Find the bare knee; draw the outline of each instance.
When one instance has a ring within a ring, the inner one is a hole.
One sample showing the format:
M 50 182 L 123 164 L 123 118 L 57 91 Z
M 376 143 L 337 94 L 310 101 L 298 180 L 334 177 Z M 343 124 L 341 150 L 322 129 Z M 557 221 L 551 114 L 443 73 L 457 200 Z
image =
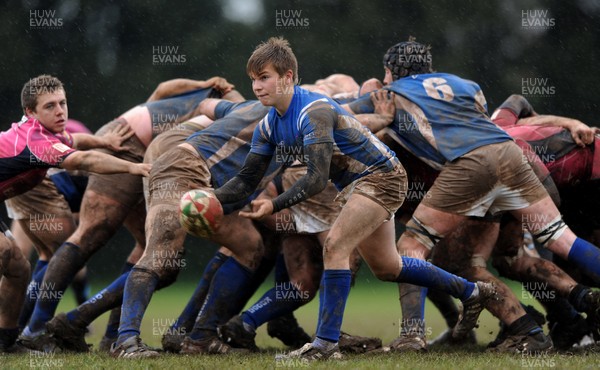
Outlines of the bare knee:
M 157 287 L 158 289 L 166 287 L 174 283 L 176 280 L 181 269 L 185 268 L 187 266 L 187 262 L 183 255 L 184 255 L 183 250 L 155 250 L 147 250 L 136 265 L 136 267 L 155 274 L 159 278 Z
M 253 226 L 250 230 L 248 229 L 240 230 L 240 233 L 236 237 L 235 242 L 230 244 L 223 242 L 233 254 L 234 257 L 243 265 L 252 270 L 256 269 L 259 265 L 265 253 L 265 247 L 262 236 Z
M 0 273 L 7 278 L 25 282 L 25 285 L 30 277 L 30 263 L 19 248 L 9 239 L 2 234 L 0 234 Z

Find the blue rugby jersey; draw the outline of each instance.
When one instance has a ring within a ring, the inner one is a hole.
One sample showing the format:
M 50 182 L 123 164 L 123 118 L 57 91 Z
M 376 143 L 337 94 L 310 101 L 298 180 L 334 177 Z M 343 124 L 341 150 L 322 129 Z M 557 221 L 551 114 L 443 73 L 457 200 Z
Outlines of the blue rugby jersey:
M 278 162 L 290 163 L 297 159 L 303 162 L 310 161 L 304 154 L 304 146 L 317 143 L 333 143 L 333 153 L 330 169 L 330 178 L 339 190 L 360 178 L 376 171 L 388 172 L 399 162 L 394 153 L 386 146 L 373 136 L 371 132 L 352 116 L 331 99 L 295 86 L 293 98 L 287 110 L 283 116 L 279 116 L 275 108 L 271 108 L 268 114 L 257 126 L 254 133 L 251 152 L 256 154 L 273 156 Z M 333 127 L 324 125 L 320 126 L 320 120 L 329 115 L 333 110 L 334 123 Z
M 491 121 L 487 114 L 487 104 L 479 86 L 475 83 L 450 74 L 440 73 L 434 73 L 409 76 L 397 80 L 384 88 L 396 93 L 396 114 L 394 122 L 390 126 L 403 146 L 416 155 L 429 163 L 433 162 L 438 164 L 437 169 L 447 161 L 452 161 L 477 148 L 485 145 L 512 140 L 510 136 Z
M 200 102 L 209 97 L 220 97 L 220 93 L 212 88 L 205 88 L 187 92 L 182 94 L 159 100 L 142 104 L 142 106 L 146 106 L 149 110 L 152 124 L 152 138 L 156 137 L 157 135 L 174 127 L 177 121 L 182 117 L 193 112 Z
M 218 103 L 216 110 L 217 117 L 226 113 L 207 128 L 191 135 L 185 142 L 194 147 L 201 157 L 205 159 L 211 174 L 211 182 L 214 189 L 219 188 L 232 178 L 239 173 L 250 150 L 250 144 L 254 130 L 258 123 L 267 113 L 269 108 L 265 107 L 258 101 L 250 101 L 237 104 L 225 101 Z M 253 195 L 240 203 L 228 204 L 223 205 L 225 213 L 229 213 L 239 208 L 253 200 L 279 171 L 283 164 L 272 160 L 263 180 Z

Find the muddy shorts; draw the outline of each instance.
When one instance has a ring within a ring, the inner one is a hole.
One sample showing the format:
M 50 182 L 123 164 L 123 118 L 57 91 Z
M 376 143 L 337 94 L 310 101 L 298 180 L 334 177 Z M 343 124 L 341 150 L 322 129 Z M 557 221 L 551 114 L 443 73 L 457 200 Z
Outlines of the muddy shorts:
M 293 216 L 293 220 L 295 224 L 295 230 L 299 233 L 318 233 L 324 231 L 329 230 L 335 221 L 341 210 L 340 204 L 335 201 L 338 191 L 332 183 L 328 182 L 326 188 L 321 192 L 304 201 L 293 206 L 289 209 Z M 302 177 L 306 174 L 306 166 L 294 166 L 286 169 L 282 175 L 282 180 L 283 190 L 286 191 Z
M 155 138 L 147 148 L 144 158 L 144 163 L 153 163 L 164 153 L 182 143 L 191 135 L 197 131 L 193 130 L 181 125 L 179 125 L 168 131 L 162 133 Z
M 363 177 L 346 186 L 338 195 L 335 200 L 343 206 L 347 202 L 351 195 L 355 193 L 364 196 L 381 205 L 389 214 L 388 220 L 391 219 L 395 212 L 399 209 L 407 195 L 408 182 L 406 172 L 401 164 L 397 164 L 391 171 L 385 172 L 376 172 Z
M 58 218 L 67 217 L 72 217 L 72 213 L 68 203 L 64 196 L 60 193 L 52 180 L 46 175 L 41 183 L 36 186 L 32 189 L 24 193 L 8 199 L 5 202 L 8 217 L 14 220 L 19 220 L 30 219 L 30 215 L 35 214 L 51 214 Z
M 159 204 L 179 205 L 181 197 L 188 191 L 194 189 L 212 189 L 211 178 L 210 172 L 205 160 L 196 154 L 187 149 L 178 146 L 163 154 L 155 162 L 149 176 L 149 184 L 148 207 Z
M 159 135 L 151 142 L 146 151 L 144 158 L 144 163 L 155 163 L 161 155 L 176 147 L 185 141 L 189 136 L 195 132 L 195 130 L 188 129 L 180 125 Z M 146 205 L 148 208 L 149 190 L 149 178 L 145 176 L 142 180 L 143 184 L 144 199 L 146 200 Z
M 426 206 L 445 212 L 467 216 L 475 216 L 482 217 L 489 211 L 492 215 L 502 211 L 521 209 L 535 203 L 548 195 L 518 146 L 511 141 L 482 146 L 466 154 L 452 162 L 447 163 L 422 202 Z
M 143 200 L 143 194 L 142 177 L 128 174 L 129 173 L 112 174 L 111 175 L 90 173 L 89 183 L 87 189 L 99 194 L 109 197 L 128 207 L 133 207 Z M 136 136 L 132 136 L 121 145 L 128 148 L 128 150 L 117 152 L 105 149 L 95 149 L 121 159 L 136 163 L 142 163 L 146 148 Z M 95 133 L 100 136 L 125 121 L 123 119 L 117 119 L 106 124 Z

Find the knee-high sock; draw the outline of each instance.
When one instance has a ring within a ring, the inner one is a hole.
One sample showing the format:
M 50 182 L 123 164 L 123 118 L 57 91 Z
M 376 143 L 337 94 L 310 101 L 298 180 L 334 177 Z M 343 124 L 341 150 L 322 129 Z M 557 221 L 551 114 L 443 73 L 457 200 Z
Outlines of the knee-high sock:
M 396 281 L 403 283 L 409 283 L 446 292 L 451 295 L 464 301 L 470 297 L 475 288 L 475 284 L 470 282 L 465 279 L 450 273 L 428 262 L 419 259 L 403 256 L 401 257 L 403 265 L 402 269 Z
M 572 322 L 579 314 L 567 299 L 559 296 L 555 290 L 547 286 L 547 283 L 531 282 L 524 282 L 524 288 L 534 296 L 547 312 L 547 320 L 553 323 L 558 322 Z
M 79 306 L 75 309 L 67 313 L 67 319 L 75 325 L 83 328 L 89 325 L 91 322 L 104 313 L 122 304 L 124 287 L 130 272 L 126 272 L 120 276 L 107 287 Z
M 262 284 L 273 269 L 273 267 L 277 260 L 270 258 L 262 258 L 261 261 L 256 269 L 252 274 L 251 283 L 245 293 L 242 297 L 242 307 L 240 307 L 240 311 L 242 309 Z
M 255 329 L 266 322 L 285 314 L 291 313 L 299 307 L 308 302 L 309 293 L 297 288 L 289 281 L 287 282 L 277 282 L 275 287 L 266 292 L 256 303 L 242 314 L 242 321 Z
M 308 298 L 306 293 L 291 284 L 285 263 L 285 259 L 283 253 L 279 253 L 275 261 L 275 268 L 274 272 L 275 282 L 275 287 L 266 293 L 251 307 L 242 314 L 242 319 L 246 324 L 255 329 L 267 322 L 280 316 L 293 313 L 294 310 L 306 303 Z
M 414 335 L 425 336 L 424 306 L 428 289 L 420 286 L 406 283 L 399 283 L 400 302 L 402 314 L 402 322 L 400 326 L 402 335 Z
M 80 278 L 77 274 L 71 284 L 71 288 L 73 289 L 76 301 L 79 306 L 89 299 L 91 292 L 91 288 L 88 279 L 87 274 L 87 270 Z
M 575 242 L 574 242 L 568 255 L 568 260 L 576 265 L 585 274 L 592 279 L 596 284 L 600 284 L 600 249 L 581 238 L 576 238 Z
M 321 290 L 320 297 L 321 299 L 319 313 L 319 323 L 317 329 L 317 337 L 330 342 L 338 342 L 340 334 L 344 311 L 347 299 L 350 291 L 351 279 L 351 270 L 325 270 L 323 274 L 320 289 Z
M 108 338 L 118 338 L 118 331 L 121 313 L 121 309 L 122 299 L 121 300 L 121 304 L 111 310 L 107 324 L 106 329 L 104 336 Z M 121 270 L 121 274 L 129 272 L 133 268 L 134 264 L 126 262 Z
M 121 310 L 121 317 L 119 329 L 119 336 L 116 344 L 119 345 L 129 338 L 140 334 L 140 329 L 142 318 L 154 292 L 158 284 L 159 278 L 157 274 L 147 270 L 134 267 L 130 273 L 125 284 L 125 288 L 123 298 L 123 302 Z
M 44 329 L 46 322 L 50 320 L 54 315 L 59 302 L 63 295 L 65 290 L 72 280 L 75 275 L 84 265 L 87 259 L 82 254 L 79 247 L 66 241 L 57 251 L 49 262 L 41 287 L 37 301 L 27 329 L 31 334 Z
M 283 253 L 279 253 L 277 256 L 275 263 L 275 267 L 274 274 L 275 282 L 283 282 L 290 281 L 289 275 L 287 269 L 287 267 L 285 262 L 285 258 Z
M 211 282 L 216 272 L 229 257 L 219 252 L 217 252 L 206 266 L 202 276 L 192 296 L 175 323 L 170 327 L 174 332 L 179 329 L 183 329 L 186 333 L 191 331 L 200 310 L 204 302 L 210 287 Z
M 38 260 L 34 269 L 32 273 L 32 279 L 27 289 L 24 304 L 19 318 L 18 325 L 19 328 L 22 329 L 26 326 L 33 312 L 37 299 L 39 292 L 39 288 L 43 280 L 44 275 L 48 265 L 48 261 Z
M 217 271 L 214 276 L 208 293 L 189 338 L 196 340 L 216 336 L 217 326 L 226 322 L 243 308 L 245 291 L 252 285 L 252 278 L 253 272 L 249 270 L 238 262 L 235 258 L 229 258 Z

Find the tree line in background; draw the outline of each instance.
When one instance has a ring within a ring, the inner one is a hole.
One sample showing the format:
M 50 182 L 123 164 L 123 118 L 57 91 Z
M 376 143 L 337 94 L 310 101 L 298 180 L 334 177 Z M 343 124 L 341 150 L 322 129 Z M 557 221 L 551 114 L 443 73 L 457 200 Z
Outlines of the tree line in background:
M 71 115 L 96 128 L 132 106 L 144 101 L 161 80 L 179 77 L 202 79 L 219 74 L 231 80 L 246 97 L 252 98 L 249 80 L 245 73 L 245 62 L 255 46 L 270 36 L 281 35 L 289 39 L 299 59 L 301 80 L 308 83 L 335 72 L 350 73 L 359 82 L 371 77 L 383 77 L 382 56 L 387 47 L 412 35 L 432 46 L 434 69 L 454 73 L 478 82 L 482 86 L 491 110 L 512 93 L 527 93 L 538 111 L 572 115 L 593 124 L 597 107 L 596 87 L 600 85 L 600 74 L 596 73 L 600 49 L 600 6 L 592 0 L 562 1 L 449 1 L 424 2 L 406 1 L 317 0 L 299 1 L 253 0 L 262 10 L 262 15 L 254 24 L 244 17 L 244 9 L 238 10 L 234 22 L 228 14 L 245 2 L 228 0 L 195 2 L 171 1 L 86 2 L 74 0 L 6 2 L 1 6 L 0 23 L 3 55 L 0 61 L 2 129 L 20 118 L 19 89 L 28 78 L 43 73 L 51 73 L 61 78 L 67 87 Z

